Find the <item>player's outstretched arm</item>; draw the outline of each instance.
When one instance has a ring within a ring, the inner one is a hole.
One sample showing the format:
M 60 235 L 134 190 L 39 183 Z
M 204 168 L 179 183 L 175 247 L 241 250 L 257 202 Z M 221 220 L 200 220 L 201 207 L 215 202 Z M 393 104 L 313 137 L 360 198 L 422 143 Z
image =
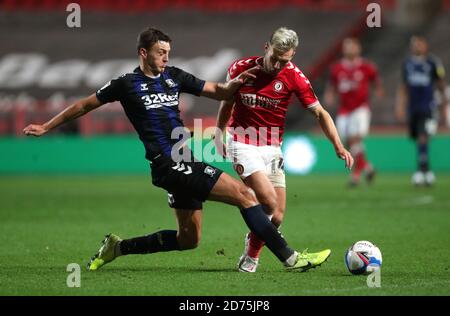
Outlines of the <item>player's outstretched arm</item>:
M 335 90 L 331 83 L 328 83 L 325 88 L 325 91 L 323 96 L 324 98 L 325 104 L 327 104 L 327 106 L 331 106 L 334 104 L 335 100 Z
M 218 130 L 224 135 L 227 124 L 231 116 L 234 106 L 234 99 L 226 101 L 221 101 L 220 104 L 217 117 L 216 124 Z
M 397 91 L 395 111 L 396 117 L 398 121 L 402 122 L 405 120 L 406 116 L 406 107 L 407 103 L 408 95 L 407 89 L 404 83 L 401 83 Z
M 223 139 L 226 132 L 226 127 L 232 113 L 234 105 L 234 99 L 226 101 L 221 101 L 220 106 L 218 112 L 216 123 L 216 130 L 214 138 L 216 149 L 223 157 L 226 157 L 226 151 Z
M 354 160 L 350 153 L 344 147 L 341 141 L 334 123 L 329 113 L 319 104 L 309 109 L 312 113 L 318 120 L 322 130 L 327 137 L 333 145 L 336 153 L 339 158 L 345 161 L 345 166 L 349 169 L 353 167 Z
M 379 79 L 375 81 L 375 96 L 379 99 L 383 99 L 385 96 L 385 91 L 383 83 L 381 79 Z
M 37 124 L 31 124 L 25 127 L 23 131 L 25 135 L 41 136 L 60 125 L 77 118 L 87 113 L 92 110 L 101 106 L 102 104 L 97 98 L 95 94 L 93 94 L 88 97 L 79 100 L 62 111 L 45 123 L 41 125 Z
M 259 65 L 242 72 L 239 76 L 224 83 L 208 82 L 205 83 L 203 90 L 200 95 L 210 98 L 221 101 L 222 100 L 227 100 L 231 99 L 236 91 L 245 83 L 251 79 L 256 78 L 255 73 L 259 71 L 261 67 Z
M 439 91 L 441 99 L 441 105 L 440 103 L 441 112 L 442 122 L 446 123 L 449 128 L 450 126 L 450 121 L 449 116 L 450 114 L 448 113 L 449 109 L 448 107 L 449 105 L 448 99 L 446 93 L 446 85 L 447 87 L 445 80 L 441 78 L 437 80 L 437 90 Z

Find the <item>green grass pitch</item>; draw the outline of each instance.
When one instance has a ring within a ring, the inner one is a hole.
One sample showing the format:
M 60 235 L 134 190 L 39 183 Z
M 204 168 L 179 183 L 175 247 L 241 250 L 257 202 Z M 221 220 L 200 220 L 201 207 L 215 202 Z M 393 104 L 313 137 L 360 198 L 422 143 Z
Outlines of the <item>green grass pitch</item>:
M 374 186 L 349 189 L 345 187 L 346 175 L 337 175 L 313 175 L 301 177 L 288 177 L 287 212 L 282 231 L 291 246 L 299 250 L 306 248 L 311 252 L 325 248 L 332 248 L 332 256 L 323 266 L 305 273 L 287 272 L 266 248 L 263 252 L 258 272 L 254 274 L 238 273 L 235 268 L 243 247 L 243 239 L 247 229 L 237 209 L 227 205 L 213 202 L 206 203 L 204 209 L 203 237 L 199 248 L 188 251 L 122 257 L 98 271 L 90 272 L 85 269 L 88 259 L 96 252 L 105 233 L 113 232 L 122 237 L 138 236 L 162 229 L 175 229 L 176 223 L 172 211 L 168 208 L 164 191 L 153 187 L 148 176 L 1 176 L 0 181 L 0 229 L 1 233 L 0 270 L 0 295 L 289 295 L 450 295 L 450 175 L 438 175 L 437 185 L 432 188 L 415 188 L 410 185 L 409 175 L 380 175 Z M 380 288 L 368 288 L 365 276 L 352 276 L 346 270 L 343 259 L 346 248 L 356 240 L 371 240 L 380 247 L 383 257 Z M 81 264 L 81 288 L 68 288 L 66 284 L 68 273 L 65 269 L 69 263 Z

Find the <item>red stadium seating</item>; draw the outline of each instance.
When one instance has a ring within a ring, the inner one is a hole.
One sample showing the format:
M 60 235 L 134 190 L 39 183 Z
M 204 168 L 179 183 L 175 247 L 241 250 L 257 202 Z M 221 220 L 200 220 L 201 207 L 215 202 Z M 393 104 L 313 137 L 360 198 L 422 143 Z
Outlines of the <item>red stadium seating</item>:
M 213 1 L 207 0 L 154 0 L 150 1 L 142 0 L 131 1 L 123 0 L 78 0 L 77 2 L 83 10 L 106 11 L 133 12 L 141 12 L 146 10 L 154 12 L 159 10 L 172 9 L 182 10 L 187 9 L 192 9 L 206 11 L 228 11 L 232 12 L 247 11 L 269 10 L 288 6 L 297 7 L 302 7 L 311 9 L 330 10 L 336 11 L 357 10 L 367 6 L 371 1 L 367 0 L 356 1 L 352 0 L 249 0 L 245 1 L 239 0 L 217 0 Z M 0 8 L 5 11 L 20 10 L 60 10 L 66 7 L 73 0 L 4 0 L 0 2 Z M 383 9 L 392 9 L 395 5 L 396 0 L 383 0 Z M 446 7 L 450 9 L 450 1 L 444 1 Z

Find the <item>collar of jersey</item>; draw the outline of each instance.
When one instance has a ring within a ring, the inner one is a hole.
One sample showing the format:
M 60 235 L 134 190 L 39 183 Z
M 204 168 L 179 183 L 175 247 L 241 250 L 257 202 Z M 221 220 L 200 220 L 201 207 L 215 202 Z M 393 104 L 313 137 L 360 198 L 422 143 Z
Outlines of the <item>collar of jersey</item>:
M 353 60 L 350 60 L 346 58 L 344 58 L 342 59 L 342 63 L 345 67 L 350 68 L 357 67 L 361 65 L 363 61 L 362 57 L 357 57 Z
M 419 62 L 422 63 L 426 61 L 427 60 L 427 56 L 420 55 L 422 56 L 415 55 L 411 55 L 411 59 L 415 62 Z
M 135 68 L 134 72 L 141 74 L 148 78 L 153 79 L 157 79 L 161 77 L 161 73 L 156 76 L 149 76 L 144 73 L 140 68 L 139 66 Z

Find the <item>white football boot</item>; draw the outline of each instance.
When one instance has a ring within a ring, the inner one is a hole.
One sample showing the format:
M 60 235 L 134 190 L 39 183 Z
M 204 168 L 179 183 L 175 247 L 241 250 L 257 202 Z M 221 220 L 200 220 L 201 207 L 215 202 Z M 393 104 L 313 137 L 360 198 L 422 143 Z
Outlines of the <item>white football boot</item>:
M 435 176 L 433 172 L 431 171 L 427 171 L 425 174 L 425 184 L 428 186 L 432 186 L 434 184 L 435 180 Z
M 249 235 L 251 233 L 247 233 L 244 240 L 244 251 L 239 260 L 238 265 L 238 270 L 241 272 L 245 272 L 252 273 L 256 272 L 257 266 L 258 266 L 259 258 L 252 258 L 246 253 L 248 253 L 249 243 L 250 240 Z
M 421 171 L 416 171 L 413 175 L 411 179 L 411 181 L 413 185 L 418 186 L 423 185 L 425 182 L 425 174 Z

